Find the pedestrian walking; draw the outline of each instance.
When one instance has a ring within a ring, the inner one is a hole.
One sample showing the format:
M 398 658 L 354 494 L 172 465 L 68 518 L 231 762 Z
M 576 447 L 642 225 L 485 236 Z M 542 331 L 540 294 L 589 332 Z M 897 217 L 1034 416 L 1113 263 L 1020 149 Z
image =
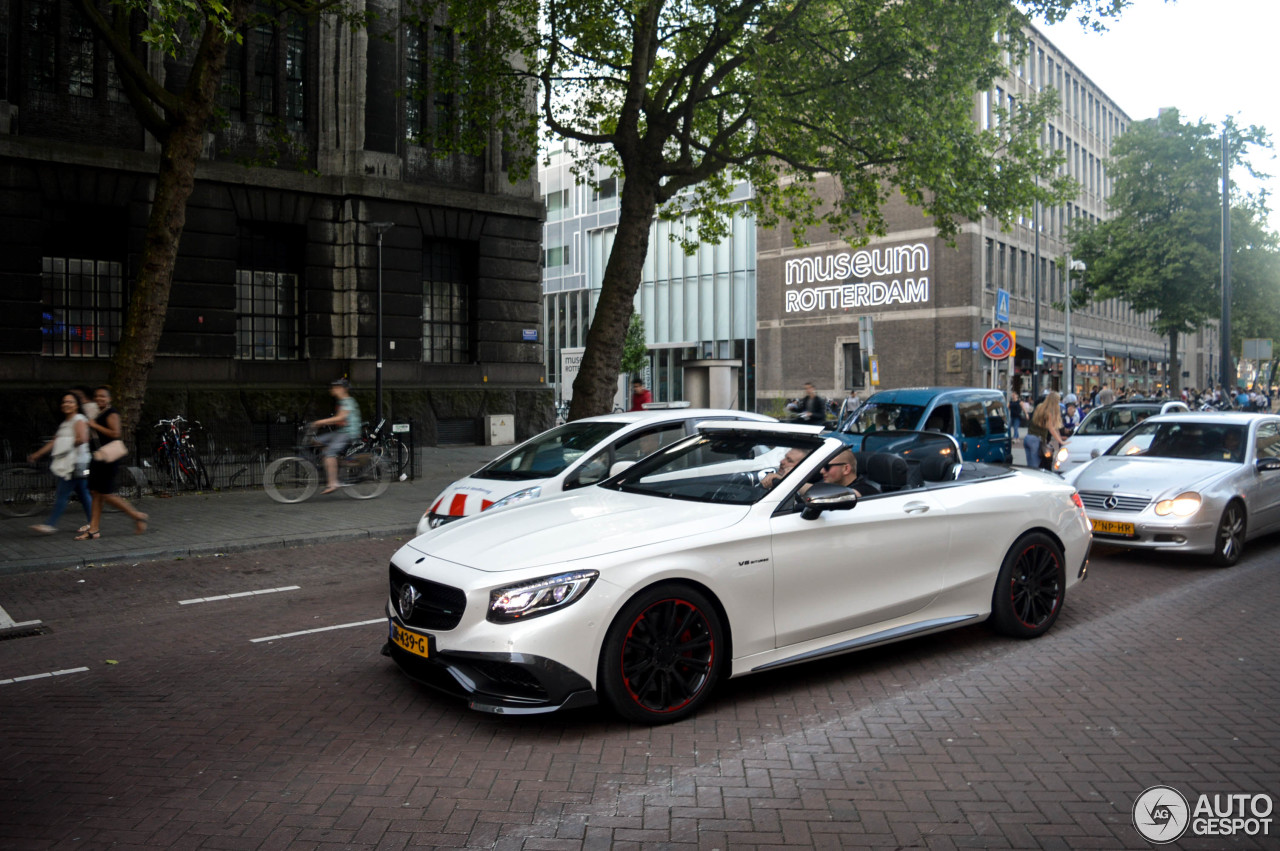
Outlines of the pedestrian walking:
M 110 460 L 94 457 L 90 462 L 88 483 L 92 498 L 92 515 L 89 525 L 81 531 L 75 540 L 89 540 L 99 538 L 102 512 L 104 501 L 126 514 L 135 521 L 135 534 L 146 532 L 148 515 L 135 509 L 131 504 L 117 493 L 117 473 L 120 459 Z M 123 432 L 119 413 L 111 406 L 112 397 L 108 387 L 98 387 L 94 393 L 94 399 L 100 409 L 97 418 L 89 422 L 98 449 L 113 441 L 119 441 Z
M 45 523 L 30 527 L 37 534 L 54 534 L 73 493 L 82 503 L 87 523 L 91 523 L 91 498 L 86 479 L 89 462 L 89 430 L 88 421 L 81 411 L 79 400 L 74 392 L 66 392 L 61 396 L 60 405 L 63 418 L 52 440 L 28 456 L 28 461 L 32 462 L 49 453 L 52 457 L 50 469 L 58 481 L 53 509 Z
M 1034 409 L 1024 442 L 1027 467 L 1052 470 L 1052 459 L 1055 446 L 1064 442 L 1061 434 L 1062 418 L 1059 393 L 1052 391 Z
M 1009 402 L 1010 428 L 1010 435 L 1012 439 L 1018 439 L 1020 436 L 1020 431 L 1023 421 L 1023 409 L 1020 394 L 1016 391 L 1011 391 Z

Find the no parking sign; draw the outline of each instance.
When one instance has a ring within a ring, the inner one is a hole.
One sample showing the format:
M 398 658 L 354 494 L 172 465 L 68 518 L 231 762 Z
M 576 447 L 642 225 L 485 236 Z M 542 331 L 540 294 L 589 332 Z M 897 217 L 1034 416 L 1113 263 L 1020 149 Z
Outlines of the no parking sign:
M 1007 329 L 995 328 L 985 333 L 981 342 L 981 349 L 984 355 L 993 360 L 1001 360 L 1009 357 L 1013 350 L 1013 337 Z

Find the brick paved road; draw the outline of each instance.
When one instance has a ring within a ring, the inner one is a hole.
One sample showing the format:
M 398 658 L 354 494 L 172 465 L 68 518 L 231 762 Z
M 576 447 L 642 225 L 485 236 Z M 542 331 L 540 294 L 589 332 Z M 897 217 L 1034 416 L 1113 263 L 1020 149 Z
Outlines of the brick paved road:
M 600 710 L 526 719 L 475 714 L 408 681 L 378 652 L 385 628 L 379 623 L 254 643 L 253 638 L 379 619 L 391 541 L 375 540 L 107 568 L 0 577 L 0 604 L 16 621 L 43 620 L 49 634 L 0 642 L 0 680 L 54 671 L 88 670 L 0 685 L 0 846 L 7 848 L 502 848 L 1146 848 L 1129 821 L 1132 801 L 1146 786 L 1169 783 L 1187 794 L 1265 792 L 1280 798 L 1280 620 L 1280 539 L 1252 545 L 1248 560 L 1230 571 L 1157 563 L 1148 557 L 1098 557 L 1052 633 L 1037 642 L 1011 642 L 978 627 L 728 683 L 703 713 L 685 723 L 652 729 L 628 726 Z M 1184 840 L 1185 848 L 1278 847 L 1275 839 Z M 179 601 L 297 585 L 298 589 L 184 605 Z

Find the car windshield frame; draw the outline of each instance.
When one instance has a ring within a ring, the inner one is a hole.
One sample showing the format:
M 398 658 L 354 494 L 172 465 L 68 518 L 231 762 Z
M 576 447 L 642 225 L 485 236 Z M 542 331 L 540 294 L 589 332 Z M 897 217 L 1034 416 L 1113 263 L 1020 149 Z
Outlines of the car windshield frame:
M 783 491 L 794 473 L 815 452 L 821 452 L 826 442 L 821 437 L 719 428 L 700 432 L 661 449 L 597 486 L 630 494 L 703 503 L 744 506 L 753 505 L 772 493 Z M 767 489 L 759 483 L 765 475 L 776 470 L 783 456 L 791 449 L 802 449 L 806 455 L 776 485 Z
M 1149 420 L 1135 426 L 1106 451 L 1105 455 L 1112 456 L 1211 461 L 1238 464 L 1243 464 L 1247 456 L 1249 426 L 1245 424 L 1196 420 Z M 1237 440 L 1233 447 L 1228 441 L 1233 435 Z
M 489 463 L 471 475 L 471 478 L 495 480 L 524 481 L 548 479 L 558 475 L 589 454 L 603 441 L 625 428 L 629 423 L 622 421 L 606 421 L 578 420 L 553 428 L 523 443 Z
M 840 433 L 857 434 L 870 434 L 880 431 L 893 430 L 897 431 L 914 430 L 928 406 L 906 403 L 869 401 L 854 412 L 839 428 Z

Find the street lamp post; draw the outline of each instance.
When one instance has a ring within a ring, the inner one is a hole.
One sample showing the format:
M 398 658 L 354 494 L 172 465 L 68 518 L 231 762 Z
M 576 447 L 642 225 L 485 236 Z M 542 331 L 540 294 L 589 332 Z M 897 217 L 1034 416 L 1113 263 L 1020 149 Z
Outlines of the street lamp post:
M 1074 383 L 1071 326 L 1072 298 L 1071 271 L 1086 271 L 1086 265 L 1083 261 L 1071 259 L 1068 253 L 1066 262 L 1065 279 L 1066 300 L 1065 307 L 1065 329 L 1066 343 L 1065 364 L 1066 394 L 1074 393 Z
M 382 275 L 383 264 L 382 257 L 383 233 L 395 226 L 395 222 L 368 222 L 369 227 L 373 230 L 377 237 L 378 266 L 377 274 L 376 321 L 375 396 L 375 425 L 383 416 L 383 315 L 382 294 L 383 290 Z

